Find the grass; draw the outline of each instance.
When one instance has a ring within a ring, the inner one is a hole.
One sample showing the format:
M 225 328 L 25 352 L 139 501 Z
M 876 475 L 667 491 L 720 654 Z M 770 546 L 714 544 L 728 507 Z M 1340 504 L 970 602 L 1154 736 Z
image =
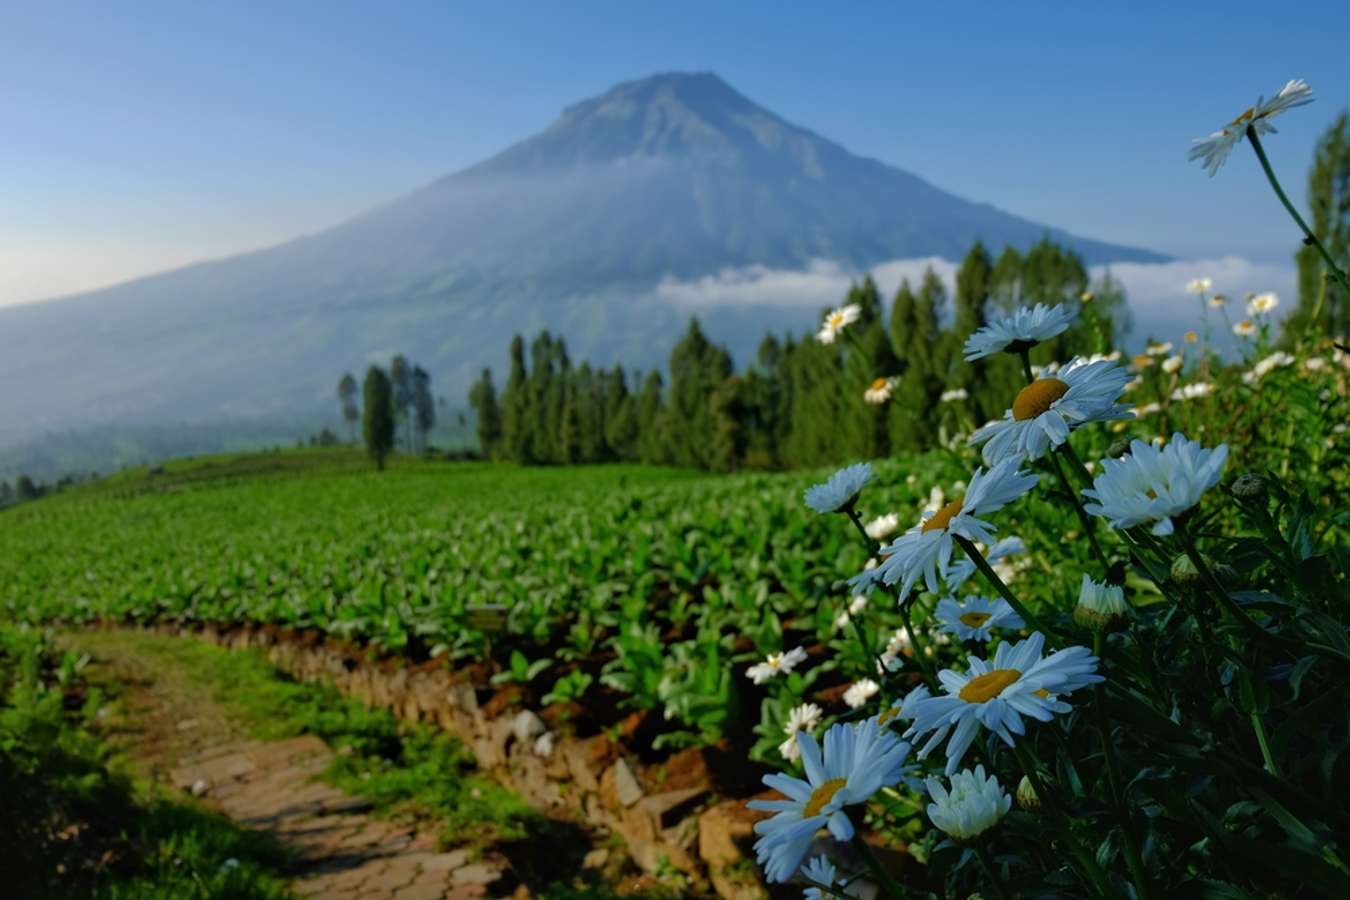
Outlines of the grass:
M 101 702 L 98 692 L 87 692 L 71 656 L 59 662 L 39 632 L 8 627 L 0 628 L 0 796 L 0 867 L 9 896 L 29 898 L 175 898 L 273 900 L 291 896 L 282 874 L 289 859 L 282 848 L 267 837 L 238 828 L 227 819 L 200 806 L 167 797 L 151 785 L 131 779 L 110 766 L 109 749 L 87 728 L 88 713 Z

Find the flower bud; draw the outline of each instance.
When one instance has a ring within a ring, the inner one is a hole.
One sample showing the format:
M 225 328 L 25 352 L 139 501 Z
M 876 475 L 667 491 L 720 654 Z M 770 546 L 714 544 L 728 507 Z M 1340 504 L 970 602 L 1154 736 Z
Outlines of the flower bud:
M 1040 808 L 1040 800 L 1027 776 L 1023 775 L 1016 789 L 1016 801 L 1021 808 L 1029 810 L 1034 810 Z
M 1265 481 L 1260 475 L 1253 473 L 1247 473 L 1238 477 L 1231 486 L 1232 495 L 1241 500 L 1259 500 L 1264 497 L 1266 489 Z
M 1120 586 L 1096 582 L 1084 574 L 1081 586 L 1079 599 L 1073 614 L 1074 622 L 1080 626 L 1096 632 L 1105 632 L 1124 621 L 1130 613 L 1130 607 Z
M 1113 459 L 1117 459 L 1124 456 L 1130 452 L 1130 441 L 1127 439 L 1116 439 L 1109 447 L 1107 451 L 1107 456 Z
M 1199 572 L 1190 558 L 1185 554 L 1180 554 L 1174 560 L 1171 567 L 1171 576 L 1173 580 L 1181 584 L 1191 584 L 1199 578 Z

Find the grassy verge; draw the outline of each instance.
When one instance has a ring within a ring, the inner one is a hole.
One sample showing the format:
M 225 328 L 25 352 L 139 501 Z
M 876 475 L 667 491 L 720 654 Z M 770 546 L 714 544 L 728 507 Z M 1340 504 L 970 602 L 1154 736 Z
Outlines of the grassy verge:
M 80 660 L 72 654 L 59 657 L 41 631 L 0 625 L 0 808 L 0 867 L 7 896 L 34 898 L 281 898 L 291 896 L 280 873 L 288 862 L 281 848 L 263 836 L 237 828 L 227 819 L 195 805 L 169 798 L 108 768 L 108 750 L 86 727 L 90 713 L 102 703 L 98 692 L 89 690 L 80 675 Z

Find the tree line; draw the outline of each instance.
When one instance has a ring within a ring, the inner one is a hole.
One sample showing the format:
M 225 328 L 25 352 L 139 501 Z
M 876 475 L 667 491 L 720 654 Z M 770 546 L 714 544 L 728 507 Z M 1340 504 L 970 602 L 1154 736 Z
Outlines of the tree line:
M 711 341 L 695 318 L 671 354 L 666 375 L 654 370 L 629 377 L 622 367 L 599 368 L 571 362 L 563 339 L 542 331 L 527 347 L 519 334 L 511 341 L 506 382 L 499 394 L 490 370 L 485 368 L 469 393 L 484 456 L 524 464 L 636 461 L 726 471 L 744 467 L 787 468 L 882 456 L 895 451 L 925 449 L 1002 413 L 1022 382 L 1017 360 L 1005 355 L 968 363 L 962 355 L 963 340 L 997 311 L 1035 303 L 1081 303 L 1083 311 L 1073 329 L 1035 349 L 1034 363 L 1106 351 L 1128 326 L 1123 290 L 1108 276 L 1090 289 L 1088 272 L 1079 256 L 1044 238 L 1024 253 L 1008 247 L 995 258 L 978 242 L 960 263 L 952 296 L 931 267 L 915 286 L 904 280 L 888 305 L 869 276 L 852 285 L 842 303 L 859 306 L 862 314 L 837 343 L 823 344 L 812 333 L 802 337 L 765 335 L 752 364 L 738 371 L 728 351 Z M 879 388 L 890 400 L 871 404 L 858 403 L 868 388 Z
M 387 371 L 376 365 L 369 366 L 360 390 L 352 373 L 345 373 L 336 387 L 343 420 L 348 425 L 351 442 L 356 443 L 358 421 L 362 429 L 362 440 L 368 452 L 381 469 L 387 456 L 394 449 L 401 429 L 406 452 L 412 453 L 426 452 L 428 446 L 428 435 L 436 423 L 436 404 L 431 388 L 431 376 L 425 369 L 400 354 L 394 356 Z M 358 405 L 358 392 L 362 400 Z

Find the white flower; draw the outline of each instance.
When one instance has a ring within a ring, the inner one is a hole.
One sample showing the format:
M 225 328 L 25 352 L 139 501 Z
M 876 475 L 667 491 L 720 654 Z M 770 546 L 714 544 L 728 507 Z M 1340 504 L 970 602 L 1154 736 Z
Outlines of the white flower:
M 1079 599 L 1074 612 L 1074 621 L 1085 627 L 1095 629 L 1103 629 L 1128 615 L 1130 607 L 1125 599 L 1122 587 L 1094 581 L 1085 573 L 1081 583 Z
M 871 539 L 879 541 L 894 533 L 899 527 L 899 516 L 895 513 L 888 513 L 870 521 L 865 526 L 865 532 Z
M 1226 295 L 1220 293 L 1216 293 L 1209 298 L 1208 302 L 1211 307 L 1220 308 L 1224 306 L 1228 299 Z
M 834 887 L 838 874 L 835 866 L 823 855 L 819 855 L 801 867 L 802 874 L 813 883 L 824 885 L 828 888 Z M 828 893 L 813 885 L 804 890 L 804 900 L 835 900 L 836 894 Z
M 868 700 L 879 692 L 880 688 L 879 684 L 870 678 L 864 678 L 848 687 L 843 696 L 844 702 L 851 708 L 856 709 L 862 707 Z
M 786 653 L 770 653 L 764 662 L 756 664 L 748 669 L 746 674 L 750 677 L 755 684 L 764 684 L 779 674 L 788 674 L 798 665 L 808 659 L 807 654 L 803 648 L 798 647 Z
M 1136 439 L 1131 444 L 1129 453 L 1120 459 L 1102 460 L 1103 471 L 1082 494 L 1095 502 L 1084 505 L 1087 512 L 1107 518 L 1114 528 L 1127 529 L 1141 524 L 1154 523 L 1152 533 L 1159 535 L 1171 534 L 1174 528 L 1173 518 L 1196 506 L 1204 492 L 1219 482 L 1228 454 L 1227 445 L 1206 449 L 1177 432 L 1162 450 Z
M 798 869 L 817 831 L 825 826 L 838 841 L 850 841 L 855 831 L 843 808 L 866 801 L 880 788 L 897 783 L 905 774 L 910 745 L 868 719 L 856 725 L 837 723 L 825 733 L 823 755 L 813 736 L 803 731 L 797 735 L 807 781 L 777 773 L 764 776 L 763 783 L 785 795 L 785 800 L 751 800 L 748 807 L 776 813 L 771 818 L 756 823 L 754 830 L 761 835 L 754 847 L 770 881 L 783 882 Z
M 968 399 L 968 391 L 964 388 L 957 388 L 944 391 L 940 396 L 939 401 L 941 403 L 959 401 Z
M 918 755 L 922 759 L 948 737 L 946 774 L 952 775 L 982 726 L 996 733 L 1008 746 L 1014 745 L 1014 735 L 1025 734 L 1023 715 L 1045 722 L 1072 709 L 1056 697 L 1105 679 L 1095 674 L 1097 660 L 1085 646 L 1068 647 L 1041 658 L 1044 636 L 1037 631 L 1017 644 L 1000 643 L 991 662 L 971 656 L 967 674 L 947 669 L 937 675 L 945 694 L 918 701 L 913 707 L 914 721 L 905 737 L 915 738 L 933 733 Z
M 1214 388 L 1213 384 L 1208 382 L 1196 382 L 1179 387 L 1173 391 L 1169 397 L 1173 400 L 1189 400 L 1202 398 L 1210 394 Z
M 976 546 L 999 577 L 1005 584 L 1011 581 L 1026 561 L 1021 565 L 1005 559 L 1013 555 L 1025 553 L 1027 548 L 1020 537 L 1011 536 L 1000 540 L 987 550 L 982 543 L 977 542 Z M 951 561 L 942 574 L 942 579 L 950 591 L 955 591 L 975 573 L 976 567 L 973 561 L 965 557 Z
M 943 787 L 939 779 L 932 777 L 927 778 L 928 792 L 933 801 L 927 807 L 928 814 L 934 825 L 959 842 L 968 841 L 998 824 L 1011 807 L 1012 798 L 1001 786 L 994 775 L 986 776 L 983 765 L 977 765 L 974 770 L 964 770 L 952 776 L 950 790 Z
M 1234 334 L 1241 337 L 1250 337 L 1256 334 L 1258 329 L 1254 322 L 1249 319 L 1244 319 L 1234 324 L 1232 327 Z
M 1312 91 L 1302 79 L 1288 81 L 1273 98 L 1267 102 L 1263 97 L 1220 130 L 1204 138 L 1195 139 L 1188 155 L 1189 160 L 1200 160 L 1212 178 L 1223 164 L 1234 146 L 1245 137 L 1246 129 L 1250 127 L 1258 134 L 1275 133 L 1276 129 L 1268 123 L 1269 119 L 1285 110 L 1312 102 Z
M 924 516 L 921 521 L 882 550 L 883 561 L 874 569 L 865 571 L 849 581 L 856 589 L 881 581 L 889 586 L 901 582 L 900 598 L 905 598 L 921 574 L 929 590 L 937 593 L 937 568 L 946 569 L 951 557 L 954 535 L 988 544 L 993 542 L 994 526 L 977 517 L 996 511 L 1029 491 L 1038 481 L 1038 476 L 1018 471 L 1019 459 L 1007 459 L 988 470 L 976 469 L 965 495 Z
M 1291 365 L 1296 359 L 1292 354 L 1282 351 L 1277 351 L 1260 360 L 1249 372 L 1244 373 L 1242 380 L 1249 385 L 1254 384 L 1275 368 Z
M 1254 316 L 1267 314 L 1274 310 L 1279 305 L 1280 301 L 1278 295 L 1273 292 L 1267 292 L 1252 297 L 1248 302 L 1248 308 L 1249 314 Z
M 983 457 L 987 464 L 992 465 L 1007 459 L 1035 460 L 1066 441 L 1071 430 L 1087 423 L 1131 418 L 1130 406 L 1116 404 L 1131 376 L 1126 369 L 1113 362 L 1084 363 L 1075 359 L 1051 377 L 1038 379 L 1020 390 L 1004 417 L 979 428 L 968 441 L 973 445 L 985 442 Z
M 857 321 L 861 314 L 861 307 L 857 304 L 849 304 L 834 310 L 827 314 L 816 338 L 823 344 L 832 344 L 840 333 L 849 325 Z
M 955 636 L 962 641 L 990 641 L 993 628 L 1016 629 L 1024 627 L 1024 622 L 1004 599 L 993 600 L 980 596 L 971 596 L 959 601 L 951 596 L 940 599 L 935 611 L 935 617 L 941 624 L 941 631 Z
M 1212 288 L 1212 282 L 1210 278 L 1206 277 L 1201 277 L 1192 280 L 1187 284 L 1186 289 L 1189 293 L 1196 294 L 1203 294 L 1209 292 Z
M 1136 416 L 1140 417 L 1157 413 L 1161 411 L 1161 404 L 1157 402 L 1151 402 L 1135 409 Z
M 972 334 L 964 344 L 964 355 L 967 360 L 979 359 L 1005 350 L 1029 347 L 1062 333 L 1071 325 L 1077 314 L 1077 309 L 1067 304 L 1048 306 L 1039 303 L 1030 308 L 1021 307 L 1008 315 L 998 317 Z
M 1180 370 L 1184 362 L 1184 357 L 1180 354 L 1176 354 L 1164 360 L 1161 367 L 1166 374 L 1174 374 Z
M 1172 351 L 1174 345 L 1170 342 L 1163 342 L 1148 345 L 1145 352 L 1148 356 L 1157 357 L 1164 357 Z
M 1328 364 L 1326 359 L 1322 357 L 1310 357 L 1303 363 L 1305 370 L 1310 371 L 1319 371 L 1327 367 Z
M 836 471 L 827 481 L 807 489 L 804 495 L 805 504 L 818 513 L 829 513 L 848 508 L 871 478 L 871 463 L 860 463 Z
M 894 389 L 894 380 L 878 376 L 864 392 L 864 398 L 867 403 L 875 405 L 882 405 L 891 399 Z
M 784 729 L 788 737 L 778 748 L 781 755 L 789 761 L 795 761 L 800 758 L 800 748 L 796 737 L 799 732 L 811 733 L 818 726 L 823 715 L 823 710 L 817 705 L 813 703 L 805 703 L 795 707 L 790 711 L 788 719 Z
M 554 739 L 553 734 L 547 731 L 537 737 L 533 744 L 532 750 L 535 755 L 546 759 L 552 756 L 554 748 Z

